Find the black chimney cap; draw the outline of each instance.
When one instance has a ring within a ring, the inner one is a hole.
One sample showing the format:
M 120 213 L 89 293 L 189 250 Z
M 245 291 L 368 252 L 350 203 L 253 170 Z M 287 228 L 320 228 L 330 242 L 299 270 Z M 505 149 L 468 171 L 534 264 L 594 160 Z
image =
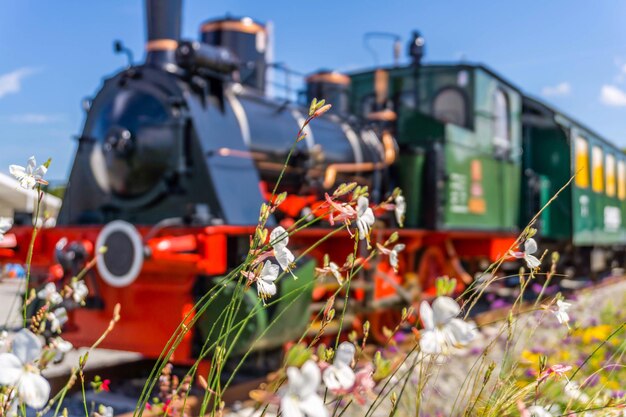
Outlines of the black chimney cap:
M 411 39 L 408 46 L 408 53 L 412 60 L 413 64 L 417 66 L 421 65 L 421 61 L 424 55 L 425 51 L 425 41 L 419 31 L 413 31 Z

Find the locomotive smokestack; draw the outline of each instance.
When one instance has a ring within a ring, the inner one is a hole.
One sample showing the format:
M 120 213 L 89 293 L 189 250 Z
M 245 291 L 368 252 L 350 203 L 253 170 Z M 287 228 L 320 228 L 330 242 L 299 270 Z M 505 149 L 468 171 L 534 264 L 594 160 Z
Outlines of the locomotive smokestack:
M 239 18 L 225 17 L 227 18 L 205 21 L 201 27 L 201 41 L 209 45 L 221 47 L 228 49 L 238 58 L 241 64 L 240 69 L 240 79 L 243 84 L 264 92 L 266 83 L 268 35 L 266 26 L 248 17 Z
M 146 10 L 147 41 L 146 44 L 146 64 L 157 66 L 162 66 L 175 63 L 175 52 L 180 38 L 181 30 L 182 0 L 145 0 Z
M 333 105 L 333 112 L 344 116 L 349 113 L 349 95 L 351 80 L 348 76 L 335 71 L 321 70 L 310 75 L 305 79 L 306 87 L 307 102 L 311 102 L 313 98 L 324 99 Z

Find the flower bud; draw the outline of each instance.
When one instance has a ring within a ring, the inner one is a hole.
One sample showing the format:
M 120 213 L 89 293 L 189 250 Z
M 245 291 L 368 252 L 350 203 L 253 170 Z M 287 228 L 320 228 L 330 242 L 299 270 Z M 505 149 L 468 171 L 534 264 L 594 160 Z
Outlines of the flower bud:
M 490 378 L 494 369 L 495 369 L 495 362 L 491 362 L 488 367 L 485 373 L 483 380 L 483 385 L 486 385 Z
M 313 98 L 310 105 L 309 112 L 309 116 L 313 116 L 314 113 L 317 109 L 317 99 L 315 98 Z
M 79 357 L 79 366 L 81 370 L 84 369 L 84 365 L 85 366 L 88 359 L 89 352 L 86 352 L 85 354 Z
M 334 319 L 335 313 L 335 309 L 333 308 L 331 308 L 327 313 L 325 316 L 325 321 L 331 321 Z
M 328 111 L 329 111 L 332 106 L 331 104 L 327 104 L 317 110 L 315 112 L 312 117 L 315 118 L 322 116 L 322 115 Z
M 311 358 L 313 354 L 311 350 L 307 346 L 303 344 L 295 344 L 290 348 L 285 356 L 285 366 L 294 366 L 298 367 L 302 366 L 305 362 Z
M 357 185 L 358 184 L 356 182 L 348 183 L 348 184 L 344 183 L 343 183 L 333 192 L 333 196 L 336 197 L 344 195 L 349 193 L 353 190 L 354 190 Z
M 283 192 L 279 194 L 278 194 L 275 199 L 273 204 L 276 208 L 277 207 L 284 202 L 287 197 L 287 192 Z

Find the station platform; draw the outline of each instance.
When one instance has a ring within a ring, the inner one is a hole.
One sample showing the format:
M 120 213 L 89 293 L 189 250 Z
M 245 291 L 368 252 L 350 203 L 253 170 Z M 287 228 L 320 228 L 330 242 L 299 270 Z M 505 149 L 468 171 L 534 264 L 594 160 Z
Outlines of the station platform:
M 11 278 L 0 280 L 0 326 L 9 329 L 17 329 L 21 327 L 20 305 L 24 287 L 24 279 Z M 91 374 L 97 374 L 100 370 L 104 371 L 119 366 L 125 366 L 143 361 L 143 356 L 135 352 L 123 351 L 97 348 L 91 351 L 84 372 Z M 79 359 L 89 349 L 85 347 L 80 347 L 67 353 L 60 363 L 50 365 L 42 374 L 49 380 L 53 386 L 64 383 L 63 379 L 69 377 L 73 368 L 78 367 Z

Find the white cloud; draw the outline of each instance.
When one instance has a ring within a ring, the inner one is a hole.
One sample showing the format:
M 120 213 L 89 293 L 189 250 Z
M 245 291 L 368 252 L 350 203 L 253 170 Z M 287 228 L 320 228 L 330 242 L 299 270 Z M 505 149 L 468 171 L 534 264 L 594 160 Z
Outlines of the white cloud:
M 601 89 L 600 97 L 600 101 L 604 104 L 608 106 L 615 107 L 621 107 L 626 106 L 626 92 L 625 92 L 616 86 L 612 85 L 603 85 Z
M 36 72 L 36 70 L 28 67 L 24 67 L 2 75 L 0 75 L 0 98 L 4 97 L 4 96 L 9 94 L 18 93 L 21 89 L 22 80 L 26 77 Z
M 63 115 L 53 114 L 24 113 L 26 114 L 17 114 L 8 116 L 8 120 L 13 123 L 24 124 L 44 124 L 58 122 L 63 119 Z
M 562 96 L 566 96 L 570 94 L 572 90 L 571 85 L 567 82 L 562 82 L 558 84 L 553 86 L 547 86 L 542 89 L 542 95 L 549 97 Z

